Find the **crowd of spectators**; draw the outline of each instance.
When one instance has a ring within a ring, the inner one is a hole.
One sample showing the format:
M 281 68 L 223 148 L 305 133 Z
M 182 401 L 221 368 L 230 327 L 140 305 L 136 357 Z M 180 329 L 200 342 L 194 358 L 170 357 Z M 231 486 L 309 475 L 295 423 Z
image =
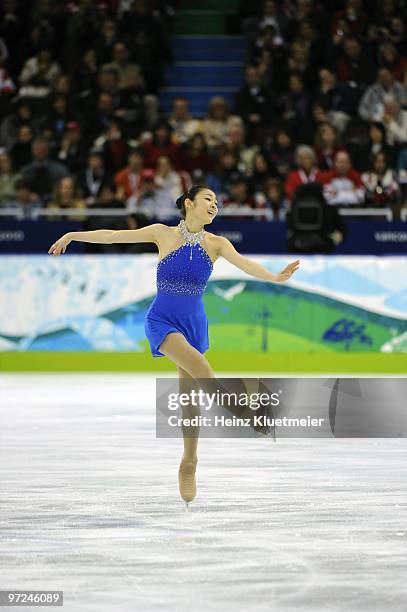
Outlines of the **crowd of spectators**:
M 276 219 L 289 208 L 297 187 L 312 182 L 321 183 L 327 203 L 333 206 L 392 206 L 396 212 L 405 204 L 407 175 L 407 79 L 405 2 L 394 0 L 367 1 L 357 0 L 291 0 L 241 1 L 239 17 L 241 31 L 246 38 L 248 51 L 243 86 L 231 106 L 222 96 L 212 97 L 205 117 L 191 117 L 187 98 L 175 97 L 170 115 L 165 117 L 159 108 L 158 95 L 167 61 L 171 63 L 171 28 L 177 3 L 134 0 L 4 0 L 0 12 L 0 206 L 30 215 L 43 206 L 53 212 L 66 208 L 78 210 L 65 217 L 84 220 L 86 207 L 128 209 L 130 217 L 117 221 L 136 228 L 146 216 L 164 220 L 177 213 L 175 201 L 181 191 L 203 182 L 216 191 L 220 206 L 239 219 L 239 213 L 268 209 Z

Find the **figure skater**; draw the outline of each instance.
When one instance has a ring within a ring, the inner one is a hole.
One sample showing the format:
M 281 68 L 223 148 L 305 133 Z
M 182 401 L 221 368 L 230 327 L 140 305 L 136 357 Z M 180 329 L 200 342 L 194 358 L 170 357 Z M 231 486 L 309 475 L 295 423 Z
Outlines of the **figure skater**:
M 289 279 L 299 266 L 299 260 L 292 262 L 279 273 L 273 274 L 258 263 L 238 253 L 230 241 L 205 230 L 204 226 L 212 223 L 218 211 L 216 194 L 205 186 L 194 186 L 179 197 L 176 203 L 183 217 L 177 226 L 168 226 L 159 222 L 136 230 L 98 230 L 79 232 L 69 232 L 53 243 L 48 252 L 53 255 L 64 253 L 71 240 L 95 243 L 136 243 L 151 242 L 157 245 L 159 252 L 156 281 L 157 293 L 146 314 L 145 321 L 145 331 L 153 357 L 167 356 L 177 366 L 180 385 L 190 386 L 196 381 L 217 379 L 204 353 L 209 349 L 208 324 L 202 297 L 216 260 L 222 256 L 229 262 L 245 272 L 264 281 L 283 282 Z M 180 495 L 187 504 L 196 496 L 197 435 L 188 436 L 184 434 L 184 450 L 178 473 Z

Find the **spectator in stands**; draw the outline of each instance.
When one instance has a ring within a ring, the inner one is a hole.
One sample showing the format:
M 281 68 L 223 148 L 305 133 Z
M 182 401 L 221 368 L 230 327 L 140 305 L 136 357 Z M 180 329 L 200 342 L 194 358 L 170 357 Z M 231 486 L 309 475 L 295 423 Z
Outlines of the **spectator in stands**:
M 336 69 L 338 76 L 338 82 L 346 86 L 348 111 L 350 115 L 355 115 L 362 95 L 366 87 L 373 83 L 376 73 L 376 68 L 373 62 L 363 50 L 359 39 L 353 35 L 348 35 L 345 39 L 342 45 L 343 53 L 342 57 L 337 61 Z
M 170 219 L 179 217 L 179 211 L 176 206 L 174 198 L 170 197 L 166 188 L 162 189 L 155 179 L 155 171 L 149 168 L 142 170 L 140 193 L 135 209 L 150 219 L 155 219 L 160 222 L 166 222 Z M 178 191 L 177 198 L 180 193 Z
M 63 178 L 56 184 L 51 201 L 47 205 L 48 210 L 56 210 L 60 212 L 64 209 L 78 209 L 78 214 L 72 213 L 65 215 L 48 216 L 48 220 L 76 220 L 81 221 L 87 218 L 79 212 L 86 209 L 86 203 L 81 196 L 77 185 L 71 177 Z
M 150 123 L 151 119 L 155 119 L 154 110 L 149 107 L 150 99 L 135 89 L 119 89 L 119 78 L 117 70 L 104 68 L 99 73 L 99 95 L 104 94 L 111 96 L 111 115 L 124 121 L 126 126 L 126 131 L 130 134 L 137 134 L 144 129 L 146 121 Z M 92 113 L 92 106 L 89 111 Z M 151 116 L 147 116 L 148 111 Z
M 229 196 L 224 199 L 222 209 L 228 211 L 228 213 L 234 212 L 238 213 L 231 216 L 228 215 L 228 219 L 237 220 L 246 220 L 251 217 L 246 214 L 257 208 L 256 202 L 253 196 L 249 195 L 248 179 L 243 175 L 238 173 L 231 181 L 229 189 Z M 247 213 L 238 215 L 239 212 Z
M 90 99 L 98 89 L 99 83 L 99 72 L 97 55 L 95 49 L 91 48 L 86 50 L 78 62 L 74 71 L 73 77 L 76 89 L 79 95 L 80 105 L 84 110 L 85 105 L 90 103 Z
M 100 93 L 97 99 L 97 107 L 94 109 L 89 111 L 84 122 L 84 127 L 85 131 L 84 133 L 86 142 L 88 147 L 93 146 L 95 139 L 107 129 L 108 129 L 115 116 L 114 114 L 113 95 L 106 93 Z
M 318 25 L 314 17 L 310 17 L 303 20 L 298 23 L 298 29 L 294 39 L 302 41 L 308 49 L 309 54 L 310 74 L 313 80 L 316 78 L 317 72 L 320 62 L 320 58 L 324 56 L 325 50 L 325 41 L 321 36 L 318 30 Z M 313 87 L 312 81 L 310 84 L 311 88 Z
M 272 57 L 281 55 L 283 47 L 283 39 L 274 25 L 270 24 L 263 28 L 254 42 L 251 55 L 257 64 L 264 51 L 269 52 Z
M 303 40 L 296 39 L 291 43 L 289 56 L 285 68 L 286 82 L 288 85 L 290 74 L 294 72 L 302 76 L 303 82 L 308 88 L 313 89 L 316 85 L 316 78 L 315 68 L 310 61 L 310 49 Z
M 104 20 L 95 48 L 95 59 L 100 63 L 104 64 L 109 62 L 112 58 L 115 44 L 119 42 L 119 35 L 117 25 L 115 20 L 109 17 Z
M 399 188 L 397 182 L 395 173 L 390 166 L 386 155 L 382 150 L 374 155 L 370 170 L 362 175 L 362 179 L 366 192 L 366 204 L 370 206 L 391 206 L 397 203 L 399 198 Z
M 17 75 L 20 72 L 25 62 L 30 58 L 35 56 L 44 49 L 54 50 L 55 46 L 53 32 L 49 24 L 32 20 L 31 27 L 27 33 L 27 16 L 25 13 L 22 29 L 18 38 L 19 42 L 17 54 L 18 59 L 15 66 Z
M 274 45 L 280 46 L 284 43 L 283 34 L 285 23 L 284 15 L 279 8 L 278 3 L 273 0 L 266 0 L 263 3 L 263 11 L 257 25 L 257 28 L 260 35 L 268 29 L 272 28 L 273 32 Z
M 236 117 L 235 121 L 228 127 L 227 133 L 225 139 L 225 143 L 221 150 L 227 150 L 233 152 L 238 157 L 238 165 L 244 172 L 248 173 L 252 170 L 254 157 L 258 150 L 258 146 L 252 143 L 251 146 L 247 146 L 245 126 L 242 120 Z
M 382 121 L 385 109 L 385 102 L 389 100 L 396 100 L 401 106 L 407 102 L 407 97 L 405 88 L 400 82 L 395 80 L 391 71 L 387 68 L 381 68 L 378 72 L 378 79 L 373 85 L 367 88 L 360 102 L 359 109 L 359 113 L 362 118 L 368 121 Z
M 357 36 L 350 34 L 344 40 L 342 45 L 343 53 L 337 64 L 338 78 L 339 82 L 360 87 L 364 87 L 369 85 L 374 81 L 376 73 L 376 68 L 373 62 L 364 51 L 360 40 Z
M 0 149 L 0 204 L 4 204 L 4 203 L 13 199 L 15 195 L 15 183 L 19 176 L 13 170 L 11 158 L 5 149 Z
M 198 132 L 182 147 L 180 155 L 180 167 L 191 175 L 198 172 L 203 178 L 204 177 L 213 170 L 213 161 L 204 138 L 201 132 Z M 203 183 L 204 179 L 200 182 Z
M 259 151 L 255 155 L 254 157 L 252 170 L 249 175 L 249 186 L 250 192 L 256 195 L 257 194 L 262 192 L 266 181 L 270 176 L 271 172 L 270 169 L 270 165 L 266 157 L 263 153 Z
M 42 207 L 42 203 L 37 194 L 33 192 L 29 181 L 22 179 L 18 179 L 15 184 L 15 194 L 12 199 L 4 203 L 4 207 L 14 209 L 24 219 L 32 219 L 33 217 L 32 213 Z
M 386 143 L 386 131 L 384 125 L 379 122 L 372 122 L 369 127 L 369 137 L 366 145 L 361 145 L 359 148 L 355 165 L 358 170 L 366 172 L 372 163 L 374 155 L 381 151 L 385 152 L 389 159 L 394 160 L 394 149 Z
M 236 111 L 239 116 L 243 118 L 247 131 L 247 140 L 249 144 L 253 144 L 260 135 L 260 131 L 263 127 L 271 124 L 274 118 L 274 106 L 270 94 L 262 86 L 260 73 L 258 67 L 254 65 L 248 65 L 245 71 L 245 78 L 246 82 L 236 96 Z
M 275 140 L 269 155 L 269 159 L 273 168 L 273 172 L 279 176 L 283 181 L 287 173 L 293 168 L 295 161 L 295 148 L 292 135 L 287 127 L 279 126 L 275 133 Z
M 141 171 L 140 180 L 140 184 L 139 195 L 135 207 L 135 211 L 143 215 L 151 222 L 151 220 L 155 215 L 157 204 L 157 194 L 156 196 L 157 187 L 155 183 L 155 171 L 150 168 L 145 168 Z
M 285 37 L 288 40 L 293 40 L 297 35 L 299 26 L 304 20 L 309 19 L 316 18 L 318 13 L 314 6 L 313 0 L 296 0 L 296 2 L 287 3 L 285 7 L 285 12 L 288 19 L 284 29 Z M 321 4 L 318 8 L 320 9 L 321 16 L 323 12 Z M 323 28 L 319 27 L 320 31 L 323 31 Z M 316 23 L 317 27 L 319 25 L 317 21 Z
M 100 193 L 101 189 L 105 183 L 109 182 L 110 178 L 109 174 L 105 166 L 103 154 L 100 150 L 92 149 L 89 153 L 86 166 L 83 171 L 79 176 L 79 186 L 88 206 L 94 204 Z
M 364 10 L 362 0 L 348 0 L 344 9 L 337 11 L 334 16 L 332 23 L 332 33 L 337 29 L 339 21 L 344 19 L 350 26 L 351 34 L 359 35 L 363 35 L 368 21 L 368 16 Z
M 77 111 L 78 103 L 78 91 L 73 87 L 71 75 L 61 72 L 55 78 L 52 83 L 51 91 L 48 100 L 49 104 L 52 104 L 52 102 L 56 97 L 61 96 L 65 98 L 67 102 L 67 107 L 70 111 L 73 119 Z
M 69 111 L 66 97 L 62 95 L 58 95 L 51 101 L 51 105 L 39 126 L 41 132 L 52 144 L 54 149 L 55 148 L 59 147 L 60 142 L 65 131 L 67 123 L 72 118 Z
M 316 99 L 322 102 L 328 108 L 332 108 L 337 92 L 338 88 L 336 76 L 333 71 L 326 66 L 320 68 L 318 73 L 319 83 L 314 93 Z
M 404 16 L 402 13 L 390 15 L 389 19 L 389 23 L 390 39 L 393 44 L 402 57 L 405 57 L 407 54 L 407 41 Z
M 69 172 L 76 175 L 80 173 L 86 161 L 86 148 L 83 140 L 81 126 L 77 121 L 68 121 L 65 126 L 65 130 L 56 153 L 57 160 L 62 163 L 68 168 Z
M 395 46 L 387 41 L 381 44 L 378 49 L 378 63 L 380 67 L 388 68 L 396 81 L 403 83 L 407 66 L 407 59 L 399 53 Z
M 45 98 L 50 92 L 53 79 L 57 76 L 60 71 L 60 66 L 53 59 L 50 49 L 42 49 L 36 56 L 32 57 L 26 61 L 22 70 L 19 76 L 19 81 L 21 86 L 19 92 L 19 96 L 30 98 L 36 100 Z
M 334 164 L 334 157 L 336 153 L 341 147 L 340 139 L 338 131 L 330 122 L 324 122 L 318 125 L 315 136 L 314 147 L 317 157 L 317 161 L 318 167 L 322 170 L 328 170 L 332 168 Z
M 388 33 L 388 29 L 393 15 L 395 11 L 395 4 L 394 0 L 383 0 L 376 4 L 374 15 L 374 21 L 377 26 L 381 26 L 380 29 L 381 35 L 383 36 Z
M 103 68 L 107 70 L 114 70 L 119 75 L 119 90 L 134 89 L 143 92 L 146 90 L 146 83 L 140 67 L 136 62 L 130 62 L 129 51 L 126 45 L 121 41 L 114 44 L 112 55 L 112 61 L 104 65 Z
M 136 141 L 126 138 L 121 122 L 117 119 L 114 119 L 103 134 L 94 141 L 94 148 L 102 150 L 105 162 L 110 172 L 115 173 L 125 166 L 127 159 L 128 152 L 132 146 L 136 144 Z
M 273 53 L 268 49 L 265 48 L 257 55 L 252 60 L 257 67 L 259 72 L 262 89 L 273 93 L 277 97 L 281 92 L 283 88 L 283 79 L 282 68 L 283 62 L 277 53 Z
M 295 159 L 297 169 L 290 171 L 285 182 L 285 192 L 288 202 L 291 202 L 296 190 L 300 185 L 312 182 L 317 182 L 322 184 L 323 180 L 323 174 L 319 169 L 317 165 L 317 158 L 313 149 L 306 145 L 300 145 L 296 148 Z
M 144 144 L 145 162 L 145 167 L 154 168 L 156 167 L 158 158 L 163 155 L 168 157 L 175 168 L 179 167 L 180 146 L 172 140 L 172 129 L 167 121 L 160 121 L 156 126 L 153 133 L 153 138 Z
M 346 86 L 337 83 L 337 78 L 333 71 L 324 65 L 319 71 L 319 84 L 314 93 L 314 99 L 326 108 L 330 122 L 331 121 L 342 133 L 351 117 L 352 107 L 352 102 L 351 97 Z
M 387 142 L 390 146 L 402 144 L 407 142 L 407 110 L 402 109 L 399 103 L 394 99 L 389 99 L 384 102 L 384 111 L 382 121 L 386 130 L 386 138 Z
M 189 105 L 188 101 L 185 97 L 179 96 L 174 99 L 172 105 L 172 113 L 171 113 L 168 121 L 173 130 L 173 140 L 179 144 L 183 144 L 190 140 L 200 130 L 201 126 L 200 121 L 192 118 L 189 112 Z
M 329 205 L 342 206 L 356 205 L 359 206 L 363 204 L 365 199 L 365 190 L 359 173 L 352 168 L 351 161 L 348 153 L 343 150 L 336 153 L 334 160 L 334 168 L 324 174 L 324 195 Z
M 122 107 L 122 96 L 119 85 L 119 73 L 117 69 L 110 64 L 106 64 L 99 70 L 98 75 L 98 93 L 106 93 L 112 96 L 115 110 Z
M 132 204 L 138 196 L 140 188 L 141 172 L 143 168 L 144 159 L 142 150 L 139 148 L 130 149 L 127 160 L 127 166 L 118 172 L 116 174 L 114 178 L 116 189 L 116 195 L 117 199 L 125 201 L 130 208 Z
M 9 111 L 11 97 L 14 93 L 16 88 L 14 83 L 8 72 L 5 67 L 1 66 L 1 60 L 0 63 L 0 111 L 3 116 Z
M 10 149 L 10 154 L 13 166 L 16 170 L 20 170 L 24 166 L 31 162 L 31 156 L 33 133 L 31 126 L 28 124 L 22 124 L 19 128 L 17 141 L 12 146 Z
M 310 104 L 310 100 L 305 90 L 302 75 L 298 72 L 291 72 L 288 79 L 288 91 L 280 98 L 279 103 L 280 115 L 285 122 L 289 123 L 293 130 L 300 130 L 309 113 Z
M 67 56 L 75 60 L 83 55 L 84 51 L 91 46 L 94 47 L 97 43 L 102 25 L 102 15 L 95 3 L 91 0 L 82 0 L 77 9 L 72 12 L 69 18 L 66 26 L 67 38 L 68 42 L 66 52 Z
M 202 132 L 209 149 L 213 151 L 215 148 L 224 143 L 228 128 L 235 119 L 235 116 L 231 116 L 229 106 L 225 98 L 218 96 L 214 96 L 209 103 L 207 116 L 202 123 Z
M 32 109 L 27 99 L 19 98 L 15 101 L 15 109 L 7 116 L 3 120 L 0 126 L 0 141 L 2 145 L 10 149 L 17 140 L 20 126 L 23 125 L 30 125 L 34 132 L 39 119 L 34 120 Z
M 215 163 L 215 168 L 213 172 L 207 176 L 207 186 L 216 193 L 220 202 L 221 202 L 229 195 L 231 182 L 236 175 L 239 174 L 238 161 L 236 154 L 230 151 L 225 151 L 220 153 Z
M 189 189 L 192 185 L 190 176 L 187 172 L 183 171 L 176 172 L 173 167 L 169 158 L 163 155 L 158 158 L 157 162 L 157 166 L 155 174 L 155 183 L 157 188 L 163 196 L 165 195 L 175 203 L 180 193 L 182 193 Z
M 267 179 L 264 186 L 264 198 L 262 202 L 263 209 L 264 208 L 273 210 L 273 217 L 281 219 L 284 212 L 288 206 L 287 200 L 285 199 L 283 185 L 282 181 L 278 178 L 273 177 Z
M 308 116 L 302 123 L 301 127 L 296 132 L 297 140 L 306 144 L 312 145 L 315 139 L 315 135 L 319 127 L 323 123 L 331 123 L 331 115 L 324 103 L 317 100 L 312 103 L 311 112 Z
M 148 92 L 147 84 L 139 64 L 130 61 L 130 57 L 129 50 L 125 43 L 120 41 L 116 43 L 113 48 L 113 61 L 103 66 L 103 70 L 114 70 L 118 75 L 118 90 L 127 96 L 130 94 L 137 95 L 142 97 L 145 114 L 148 123 L 150 127 L 156 123 L 158 110 L 158 101 L 156 96 Z
M 331 37 L 326 40 L 326 51 L 327 59 L 332 61 L 334 57 L 335 59 L 340 53 L 340 49 L 347 37 L 351 35 L 351 28 L 349 23 L 346 19 L 340 18 L 333 29 L 331 25 L 332 32 Z
M 36 137 L 32 144 L 32 161 L 21 169 L 21 173 L 24 178 L 29 180 L 35 193 L 44 201 L 48 200 L 57 182 L 69 174 L 66 166 L 49 158 L 49 143 L 44 137 Z

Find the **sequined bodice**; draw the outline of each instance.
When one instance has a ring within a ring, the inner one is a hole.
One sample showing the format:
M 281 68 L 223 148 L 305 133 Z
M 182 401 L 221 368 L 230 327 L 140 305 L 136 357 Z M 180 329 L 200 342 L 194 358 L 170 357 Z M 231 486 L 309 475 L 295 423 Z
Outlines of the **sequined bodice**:
M 183 245 L 171 252 L 159 261 L 157 268 L 157 293 L 165 293 L 183 295 L 202 295 L 206 286 L 213 269 L 213 262 L 205 249 L 199 244 L 192 245 L 188 244 Z

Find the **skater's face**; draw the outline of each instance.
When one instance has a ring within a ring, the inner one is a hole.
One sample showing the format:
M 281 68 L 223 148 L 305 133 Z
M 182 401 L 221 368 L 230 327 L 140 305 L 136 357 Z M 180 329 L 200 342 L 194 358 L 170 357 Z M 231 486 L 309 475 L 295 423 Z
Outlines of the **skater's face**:
M 194 200 L 186 199 L 185 204 L 187 214 L 205 224 L 211 223 L 217 214 L 218 210 L 216 195 L 211 189 L 203 189 L 195 196 Z

